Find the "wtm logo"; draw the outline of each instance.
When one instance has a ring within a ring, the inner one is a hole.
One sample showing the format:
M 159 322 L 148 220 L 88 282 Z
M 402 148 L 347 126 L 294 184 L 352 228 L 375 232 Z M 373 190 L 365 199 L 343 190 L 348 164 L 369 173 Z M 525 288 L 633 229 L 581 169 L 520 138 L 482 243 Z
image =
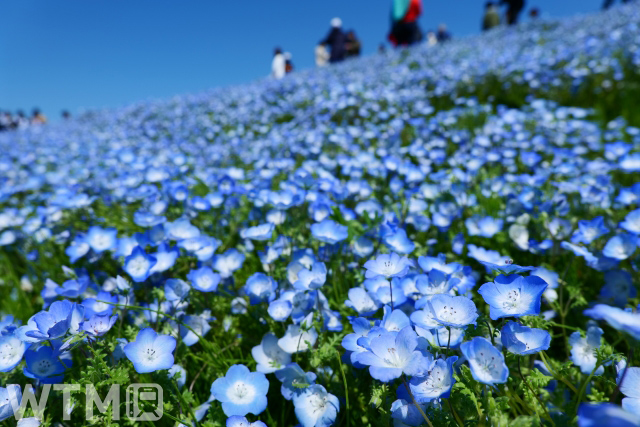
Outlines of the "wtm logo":
M 128 386 L 126 390 L 126 417 L 132 421 L 159 421 L 163 415 L 163 390 L 158 384 L 148 383 L 136 383 Z M 63 401 L 63 408 L 71 408 L 71 393 L 80 391 L 81 387 L 79 384 L 44 384 L 38 401 L 31 385 L 27 385 L 23 393 L 19 385 L 7 385 L 8 396 L 15 418 L 19 420 L 23 418 L 26 409 L 29 404 L 36 416 L 43 415 L 52 386 L 54 391 L 62 391 Z M 105 413 L 111 404 L 113 421 L 119 421 L 121 416 L 120 411 L 120 388 L 119 384 L 113 384 L 105 397 L 101 399 L 93 385 L 86 385 L 86 396 L 85 414 L 86 420 L 92 420 L 95 406 L 100 413 Z M 63 420 L 69 422 L 71 411 L 63 410 Z

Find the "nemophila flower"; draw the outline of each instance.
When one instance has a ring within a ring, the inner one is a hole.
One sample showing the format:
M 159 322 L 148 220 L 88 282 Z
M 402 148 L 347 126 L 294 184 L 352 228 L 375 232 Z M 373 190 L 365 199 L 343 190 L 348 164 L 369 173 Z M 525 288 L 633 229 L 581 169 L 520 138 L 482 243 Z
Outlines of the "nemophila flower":
M 584 315 L 597 320 L 604 320 L 613 328 L 629 334 L 637 340 L 640 340 L 640 313 L 635 313 L 615 307 L 613 307 L 603 304 L 596 304 L 595 306 L 584 311 Z
M 125 345 L 123 350 L 127 358 L 132 362 L 137 373 L 147 373 L 165 369 L 170 369 L 174 363 L 174 359 L 173 352 L 176 346 L 176 339 L 167 335 L 160 335 L 150 328 L 146 328 L 139 331 L 135 340 Z
M 514 264 L 509 260 L 502 264 L 495 264 L 490 262 L 480 261 L 487 269 L 489 271 L 503 275 L 508 276 L 522 273 L 534 270 L 536 267 L 526 266 L 521 266 Z
M 550 347 L 551 337 L 547 331 L 541 329 L 531 328 L 509 320 L 503 327 L 501 331 L 501 340 L 503 345 L 509 352 L 520 355 L 534 354 L 540 351 L 546 350 Z
M 548 301 L 552 302 L 556 301 L 558 296 L 556 290 L 554 290 L 558 287 L 559 275 L 555 272 L 540 267 L 531 271 L 529 275 L 539 277 L 547 283 L 548 287 L 543 293 L 544 298 Z
M 255 273 L 249 277 L 243 288 L 245 294 L 249 297 L 251 306 L 264 302 L 270 302 L 274 300 L 276 296 L 276 291 L 278 287 L 277 282 L 272 278 L 262 273 Z
M 272 373 L 282 368 L 286 365 L 291 362 L 291 355 L 278 346 L 278 339 L 275 334 L 269 332 L 263 336 L 260 345 L 253 347 L 251 352 L 253 357 L 257 364 L 256 371 L 264 373 Z
M 633 298 L 637 295 L 637 291 L 633 283 L 632 277 L 628 272 L 621 270 L 611 270 L 604 273 L 605 284 L 601 290 L 598 298 L 603 302 L 611 304 L 620 307 L 624 307 L 628 300 L 628 299 Z
M 311 372 L 306 372 L 296 363 L 289 363 L 284 367 L 274 372 L 276 377 L 282 383 L 281 390 L 283 397 L 287 400 L 291 400 L 295 394 L 299 394 L 306 388 L 314 384 L 317 377 L 315 373 Z
M 397 399 L 391 404 L 391 417 L 395 420 L 399 420 L 401 426 L 407 425 L 405 426 L 418 427 L 424 423 L 424 418 L 416 406 L 411 400 Z M 423 412 L 426 410 L 426 405 L 420 403 L 420 407 Z M 403 385 L 399 387 L 406 387 Z
M 465 225 L 467 228 L 469 236 L 478 236 L 490 238 L 502 230 L 503 224 L 503 220 L 488 216 L 486 217 L 470 217 L 465 221 Z
M 462 353 L 468 361 L 471 372 L 474 379 L 484 384 L 492 385 L 506 382 L 509 376 L 509 370 L 505 362 L 502 352 L 495 348 L 490 341 L 482 337 L 474 337 L 471 341 L 463 342 L 460 347 Z
M 622 234 L 613 237 L 608 241 L 603 249 L 603 255 L 607 257 L 619 260 L 624 260 L 630 257 L 636 251 L 638 237 L 631 234 Z
M 311 268 L 309 269 L 304 268 L 299 271 L 298 270 L 297 279 L 293 285 L 297 290 L 313 290 L 318 289 L 326 283 L 327 271 L 325 264 L 322 262 L 314 262 Z
M 183 388 L 186 383 L 187 373 L 185 369 L 181 366 L 175 363 L 169 370 L 168 377 L 175 380 L 179 388 Z
M 93 298 L 88 298 L 82 301 L 82 306 L 84 306 L 84 314 L 87 319 L 95 315 L 110 315 L 113 313 L 114 305 L 118 303 L 118 297 L 109 293 L 110 292 L 101 291 Z
M 16 427 L 39 427 L 41 424 L 40 420 L 37 419 L 39 418 L 34 417 L 31 417 L 27 418 L 23 418 L 18 421 Z
M 256 226 L 247 228 L 240 231 L 240 236 L 244 239 L 249 239 L 253 240 L 262 241 L 270 240 L 272 236 L 275 225 L 269 222 Z
M 357 311 L 360 316 L 371 316 L 382 306 L 378 302 L 374 301 L 366 290 L 358 287 L 359 288 L 351 288 L 348 293 L 348 300 L 345 301 L 345 305 Z
M 86 235 L 81 234 L 76 236 L 74 240 L 71 243 L 65 250 L 66 255 L 69 257 L 71 263 L 74 263 L 88 253 L 91 248 L 86 239 Z M 7 234 L 13 235 L 13 233 L 9 231 L 5 231 L 0 239 L 0 243 L 7 240 Z M 12 242 L 4 244 L 9 244 L 14 242 Z M 12 239 L 15 240 L 15 237 Z
M 243 365 L 237 364 L 231 366 L 224 377 L 219 378 L 214 381 L 211 387 L 211 393 L 214 398 L 222 403 L 222 408 L 225 415 L 230 416 L 236 415 L 240 416 L 244 416 L 249 413 L 257 415 L 264 411 L 267 406 L 267 399 L 266 395 L 269 388 L 269 382 L 263 373 L 257 372 L 250 372 L 248 368 Z
M 467 244 L 468 254 L 469 257 L 475 259 L 479 262 L 485 262 L 501 266 L 506 265 L 505 262 L 509 260 L 510 257 L 502 256 L 496 251 L 486 249 L 472 244 Z
M 151 273 L 151 268 L 157 263 L 156 258 L 148 254 L 138 245 L 125 260 L 123 270 L 136 282 L 142 282 L 146 280 Z
M 588 245 L 601 236 L 609 232 L 609 229 L 604 224 L 604 218 L 600 216 L 590 221 L 586 220 L 582 220 L 578 221 L 578 230 L 573 235 L 571 239 L 572 243 L 583 243 Z
M 428 300 L 426 309 L 430 310 L 433 318 L 439 325 L 460 328 L 464 327 L 475 322 L 478 316 L 476 307 L 472 300 L 463 296 L 453 296 L 446 294 L 439 294 L 433 296 Z
M 25 326 L 18 328 L 17 333 L 19 337 L 23 335 L 29 338 L 28 342 L 40 342 L 48 340 L 61 338 L 67 334 L 71 328 L 77 328 L 77 323 L 84 317 L 84 307 L 71 302 L 67 300 L 53 302 L 47 311 L 41 311 L 32 317 L 33 323 L 31 321 Z
M 315 343 L 318 337 L 318 333 L 313 326 L 313 313 L 309 313 L 299 325 L 292 324 L 288 326 L 285 335 L 278 340 L 278 345 L 287 353 L 292 354 L 309 350 Z
M 434 328 L 426 329 L 416 324 L 415 330 L 419 337 L 421 337 L 425 339 L 431 347 L 448 348 L 454 349 L 459 347 L 465 336 L 465 329 L 461 328 L 448 328 L 441 326 Z
M 82 324 L 82 329 L 88 334 L 94 337 L 102 336 L 108 332 L 113 326 L 118 319 L 118 315 L 110 316 L 106 314 L 101 315 L 95 314 Z
M 0 335 L 0 372 L 10 372 L 20 363 L 27 348 L 26 344 L 12 333 Z
M 94 252 L 101 253 L 107 250 L 111 250 L 115 248 L 117 244 L 117 230 L 114 228 L 102 228 L 98 226 L 91 226 L 86 235 L 86 241 Z
M 265 423 L 261 421 L 250 422 L 243 416 L 230 416 L 226 421 L 226 427 L 268 427 Z
M 326 219 L 321 222 L 312 225 L 311 230 L 312 236 L 318 240 L 330 244 L 334 244 L 346 239 L 348 236 L 348 227 L 341 225 L 330 219 Z
M 211 328 L 209 323 L 210 313 L 211 312 L 207 311 L 200 315 L 188 315 L 183 317 L 180 326 L 180 335 L 183 341 L 186 346 L 191 346 L 197 343 L 201 337 L 205 336 Z
M 407 326 L 411 326 L 411 322 L 409 318 L 406 313 L 399 309 L 392 310 L 387 304 L 383 308 L 383 318 L 378 325 L 388 331 L 399 331 Z
M 407 232 L 403 229 L 399 229 L 392 233 L 386 234 L 383 238 L 384 243 L 391 250 L 398 253 L 403 254 L 410 254 L 415 249 L 415 245 L 407 236 Z
M 87 276 L 83 276 L 76 279 L 67 280 L 59 287 L 55 288 L 56 295 L 66 298 L 77 298 L 81 296 L 86 290 L 90 282 L 89 278 Z
M 60 360 L 60 354 L 50 346 L 41 346 L 36 349 L 30 349 L 25 352 L 24 356 L 26 364 L 24 371 L 25 376 L 36 379 L 45 384 L 57 384 L 62 382 L 64 378 L 64 374 L 66 367 Z
M 640 417 L 640 367 L 627 367 L 625 362 L 625 366 L 618 370 L 618 376 L 617 381 L 620 387 L 620 391 L 626 396 L 622 401 L 622 408 Z
M 191 224 L 187 219 L 180 219 L 173 222 L 165 222 L 164 227 L 168 238 L 172 240 L 181 240 L 200 236 L 200 230 L 196 227 Z
M 5 387 L 0 387 L 0 422 L 5 420 L 14 415 L 14 408 L 17 409 L 19 408 L 22 401 L 22 390 L 20 385 L 13 384 L 9 384 Z
M 186 299 L 191 288 L 188 283 L 180 279 L 167 279 L 164 285 L 165 300 L 176 303 L 185 299 Z
M 599 348 L 601 344 L 601 337 L 603 334 L 603 330 L 596 326 L 589 326 L 586 333 L 586 337 L 582 337 L 580 332 L 573 332 L 569 338 L 569 343 L 571 346 L 571 359 L 574 364 L 580 367 L 582 373 L 587 374 L 591 374 L 597 363 L 597 358 L 595 350 Z M 604 367 L 600 366 L 595 372 L 595 375 L 601 375 L 604 371 Z
M 365 276 L 367 279 L 381 276 L 388 278 L 393 277 L 401 277 L 407 274 L 410 268 L 415 267 L 414 261 L 410 260 L 406 256 L 402 257 L 395 253 L 379 255 L 377 258 L 368 260 L 364 265 L 366 271 Z
M 156 260 L 156 264 L 151 267 L 150 272 L 152 274 L 156 273 L 160 273 L 168 270 L 173 267 L 176 261 L 180 254 L 178 247 L 170 247 L 167 242 L 162 242 L 158 248 L 157 252 L 152 255 Z
M 418 345 L 418 336 L 410 325 L 397 332 L 388 332 L 378 337 L 371 339 L 367 351 L 359 353 L 356 357 L 357 362 L 369 366 L 370 375 L 374 378 L 384 382 L 388 382 L 400 377 L 404 373 L 408 375 L 418 375 L 424 372 L 427 361 L 426 357 L 417 349 Z
M 300 394 L 294 394 L 293 400 L 296 416 L 302 427 L 321 427 L 333 425 L 337 417 L 339 410 L 339 401 L 337 397 L 327 392 L 323 386 L 315 384 L 303 390 Z
M 458 356 L 452 356 L 446 359 L 441 359 L 431 360 L 426 370 L 425 374 L 412 377 L 409 382 L 409 386 L 414 397 L 418 403 L 426 403 L 439 398 L 448 398 L 455 380 L 453 377 L 453 365 L 458 360 Z
M 619 225 L 619 227 L 627 231 L 636 235 L 640 235 L 640 209 L 636 209 L 636 210 L 629 212 L 626 216 L 624 220 Z
M 125 279 L 118 275 L 116 278 L 116 288 L 121 292 L 126 293 L 130 290 L 131 286 L 129 282 Z
M 192 270 L 187 274 L 187 278 L 190 282 L 194 289 L 203 292 L 215 292 L 220 282 L 221 278 L 220 274 L 216 273 L 209 267 L 204 266 L 198 269 Z
M 606 426 L 625 427 L 640 427 L 640 419 L 637 415 L 627 411 L 612 403 L 583 403 L 579 406 L 578 413 L 578 427 L 602 427 Z
M 245 256 L 236 249 L 229 249 L 223 254 L 214 256 L 213 261 L 213 268 L 220 273 L 221 278 L 225 279 L 232 276 L 234 271 L 242 267 L 245 259 Z
M 583 257 L 587 263 L 593 263 L 597 262 L 597 258 L 591 252 L 585 248 L 581 246 L 575 245 L 565 241 L 564 241 L 559 245 L 563 248 L 572 252 L 577 256 Z
M 268 312 L 271 317 L 275 320 L 279 322 L 284 322 L 291 315 L 293 308 L 292 302 L 284 299 L 277 299 L 269 303 Z
M 537 276 L 532 276 L 524 277 L 517 275 L 513 275 L 507 276 L 501 275 L 496 277 L 494 282 L 485 283 L 478 291 L 485 301 L 490 307 L 490 316 L 493 321 L 504 317 L 520 317 L 530 315 L 536 315 L 540 313 L 541 296 L 548 286 L 546 282 Z

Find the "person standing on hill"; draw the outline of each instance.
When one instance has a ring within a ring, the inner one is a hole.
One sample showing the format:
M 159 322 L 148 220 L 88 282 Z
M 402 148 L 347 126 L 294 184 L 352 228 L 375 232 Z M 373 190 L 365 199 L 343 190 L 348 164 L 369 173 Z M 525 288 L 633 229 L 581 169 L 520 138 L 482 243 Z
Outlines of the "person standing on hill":
M 391 31 L 388 38 L 394 46 L 408 46 L 418 42 L 422 39 L 422 34 L 418 25 L 417 21 L 422 12 L 422 0 L 393 0 L 391 14 Z
M 361 43 L 352 29 L 346 35 L 347 40 L 346 47 L 346 57 L 356 57 L 360 56 L 361 52 Z
M 500 18 L 499 11 L 495 2 L 491 1 L 487 1 L 485 8 L 485 13 L 483 19 L 482 26 L 482 30 L 486 31 L 496 27 L 500 25 Z
M 507 9 L 506 16 L 508 25 L 513 25 L 517 24 L 519 15 L 524 8 L 525 4 L 525 0 L 501 0 L 500 4 L 507 4 Z
M 342 22 L 340 18 L 336 17 L 331 20 L 331 29 L 327 37 L 319 44 L 329 45 L 331 50 L 329 61 L 331 63 L 335 63 L 340 62 L 345 59 L 346 53 L 346 45 L 347 41 L 345 33 L 342 30 Z
M 274 56 L 272 62 L 272 77 L 278 79 L 282 79 L 286 74 L 286 60 L 280 48 L 276 48 L 274 52 Z

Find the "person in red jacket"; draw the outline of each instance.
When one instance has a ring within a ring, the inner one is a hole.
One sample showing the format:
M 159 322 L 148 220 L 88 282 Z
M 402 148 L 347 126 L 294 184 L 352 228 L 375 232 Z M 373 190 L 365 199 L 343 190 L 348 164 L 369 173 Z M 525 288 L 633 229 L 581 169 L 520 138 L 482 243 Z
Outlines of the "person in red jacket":
M 417 21 L 422 12 L 422 0 L 393 0 L 392 2 L 391 21 L 392 19 L 391 30 L 389 36 L 389 40 L 396 46 L 408 46 L 418 42 L 422 39 L 422 33 L 418 25 Z

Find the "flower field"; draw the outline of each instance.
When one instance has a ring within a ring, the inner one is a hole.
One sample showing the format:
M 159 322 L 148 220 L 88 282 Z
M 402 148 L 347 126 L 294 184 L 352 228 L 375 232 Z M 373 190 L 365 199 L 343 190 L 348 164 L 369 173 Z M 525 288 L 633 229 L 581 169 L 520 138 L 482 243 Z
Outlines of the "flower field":
M 559 21 L 541 21 L 435 46 L 400 50 L 246 85 L 84 114 L 69 122 L 0 134 L 0 419 L 4 425 L 27 427 L 96 425 L 221 426 L 640 426 L 640 54 L 640 4 L 631 4 L 602 13 Z M 123 397 L 129 384 L 157 384 L 162 391 L 160 420 L 126 418 L 125 399 L 100 412 L 86 396 L 91 387 L 103 398 L 117 384 Z M 37 399 L 49 399 L 41 409 L 27 404 L 27 384 Z M 54 387 L 63 384 L 77 386 L 70 394 Z

